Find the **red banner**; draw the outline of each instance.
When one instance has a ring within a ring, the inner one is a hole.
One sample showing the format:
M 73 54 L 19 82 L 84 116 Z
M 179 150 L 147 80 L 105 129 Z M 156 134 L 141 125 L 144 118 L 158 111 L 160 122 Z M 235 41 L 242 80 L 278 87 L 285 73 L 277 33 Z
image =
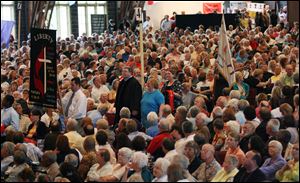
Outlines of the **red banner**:
M 206 14 L 214 13 L 214 11 L 217 11 L 217 13 L 222 13 L 222 7 L 221 3 L 203 3 L 203 13 Z

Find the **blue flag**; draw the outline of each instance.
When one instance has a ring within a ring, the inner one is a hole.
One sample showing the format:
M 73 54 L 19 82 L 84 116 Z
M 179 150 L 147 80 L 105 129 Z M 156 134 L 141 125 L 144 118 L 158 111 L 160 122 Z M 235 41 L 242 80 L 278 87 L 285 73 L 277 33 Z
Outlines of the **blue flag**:
M 12 21 L 1 20 L 1 46 L 4 43 L 6 43 L 6 48 L 10 47 L 9 46 L 9 41 L 12 29 L 15 24 L 15 23 L 16 22 Z

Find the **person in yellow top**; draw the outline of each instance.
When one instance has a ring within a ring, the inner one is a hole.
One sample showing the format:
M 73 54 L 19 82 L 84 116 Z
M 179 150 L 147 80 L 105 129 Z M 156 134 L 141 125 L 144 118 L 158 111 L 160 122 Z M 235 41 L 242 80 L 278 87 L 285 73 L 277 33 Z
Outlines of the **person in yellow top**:
M 281 68 L 278 64 L 275 68 L 274 74 L 271 78 L 271 83 L 274 84 L 279 80 L 280 80 L 282 76 L 281 73 Z
M 211 182 L 233 182 L 235 175 L 240 171 L 237 168 L 239 162 L 238 158 L 234 155 L 228 155 L 225 159 L 223 163 L 223 167 L 215 176 L 212 180 Z
M 289 161 L 288 162 L 288 163 L 279 170 L 276 173 L 276 179 L 281 182 L 299 182 L 299 143 L 293 145 L 292 156 L 293 154 L 293 159 Z

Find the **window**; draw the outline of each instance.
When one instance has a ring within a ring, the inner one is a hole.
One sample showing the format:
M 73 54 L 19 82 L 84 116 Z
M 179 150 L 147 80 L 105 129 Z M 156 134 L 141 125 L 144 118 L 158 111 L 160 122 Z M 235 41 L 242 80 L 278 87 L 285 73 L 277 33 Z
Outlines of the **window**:
M 91 14 L 106 14 L 106 1 L 78 1 L 78 17 L 79 31 L 79 35 L 81 35 L 85 32 L 88 36 L 92 34 L 91 29 Z
M 69 1 L 56 1 L 55 4 L 52 15 L 50 25 L 50 29 L 57 30 L 56 35 L 56 37 L 60 37 L 63 39 L 64 39 L 69 36 L 70 36 L 71 32 L 70 18 L 70 14 Z
M 15 21 L 15 16 L 14 1 L 1 1 L 1 20 L 14 21 Z M 16 34 L 17 36 L 16 29 L 16 25 L 15 25 L 12 30 L 12 33 L 11 34 L 15 37 L 13 38 L 17 39 Z

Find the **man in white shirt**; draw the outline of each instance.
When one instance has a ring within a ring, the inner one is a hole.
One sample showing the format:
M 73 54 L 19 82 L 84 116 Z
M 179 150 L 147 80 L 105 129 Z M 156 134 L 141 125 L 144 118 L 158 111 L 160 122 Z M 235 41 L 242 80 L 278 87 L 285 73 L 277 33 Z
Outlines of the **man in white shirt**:
M 150 17 L 148 16 L 147 15 L 146 20 L 143 24 L 143 29 L 145 32 L 145 30 L 150 28 L 148 27 L 153 27 L 151 20 L 150 22 Z
M 77 76 L 77 78 L 73 78 L 71 81 L 71 90 L 73 91 L 69 91 L 62 99 L 62 103 L 65 113 L 66 117 L 69 118 L 77 119 L 81 119 L 86 116 L 87 100 L 86 96 L 84 94 L 80 89 L 80 80 Z
M 100 76 L 95 76 L 93 80 L 93 82 L 94 86 L 93 86 L 91 94 L 93 99 L 94 99 L 96 103 L 99 103 L 99 99 L 102 93 L 109 93 L 109 90 L 106 85 L 102 85 L 101 83 L 101 79 Z
M 71 90 L 73 91 L 68 92 L 62 99 L 62 106 L 64 110 L 66 119 L 65 120 L 66 123 L 69 118 L 76 119 L 78 122 L 78 126 L 79 128 L 77 129 L 80 134 L 82 134 L 83 130 L 81 126 L 81 119 L 86 116 L 87 106 L 87 99 L 85 95 L 80 88 L 80 78 L 76 77 L 71 80 Z

